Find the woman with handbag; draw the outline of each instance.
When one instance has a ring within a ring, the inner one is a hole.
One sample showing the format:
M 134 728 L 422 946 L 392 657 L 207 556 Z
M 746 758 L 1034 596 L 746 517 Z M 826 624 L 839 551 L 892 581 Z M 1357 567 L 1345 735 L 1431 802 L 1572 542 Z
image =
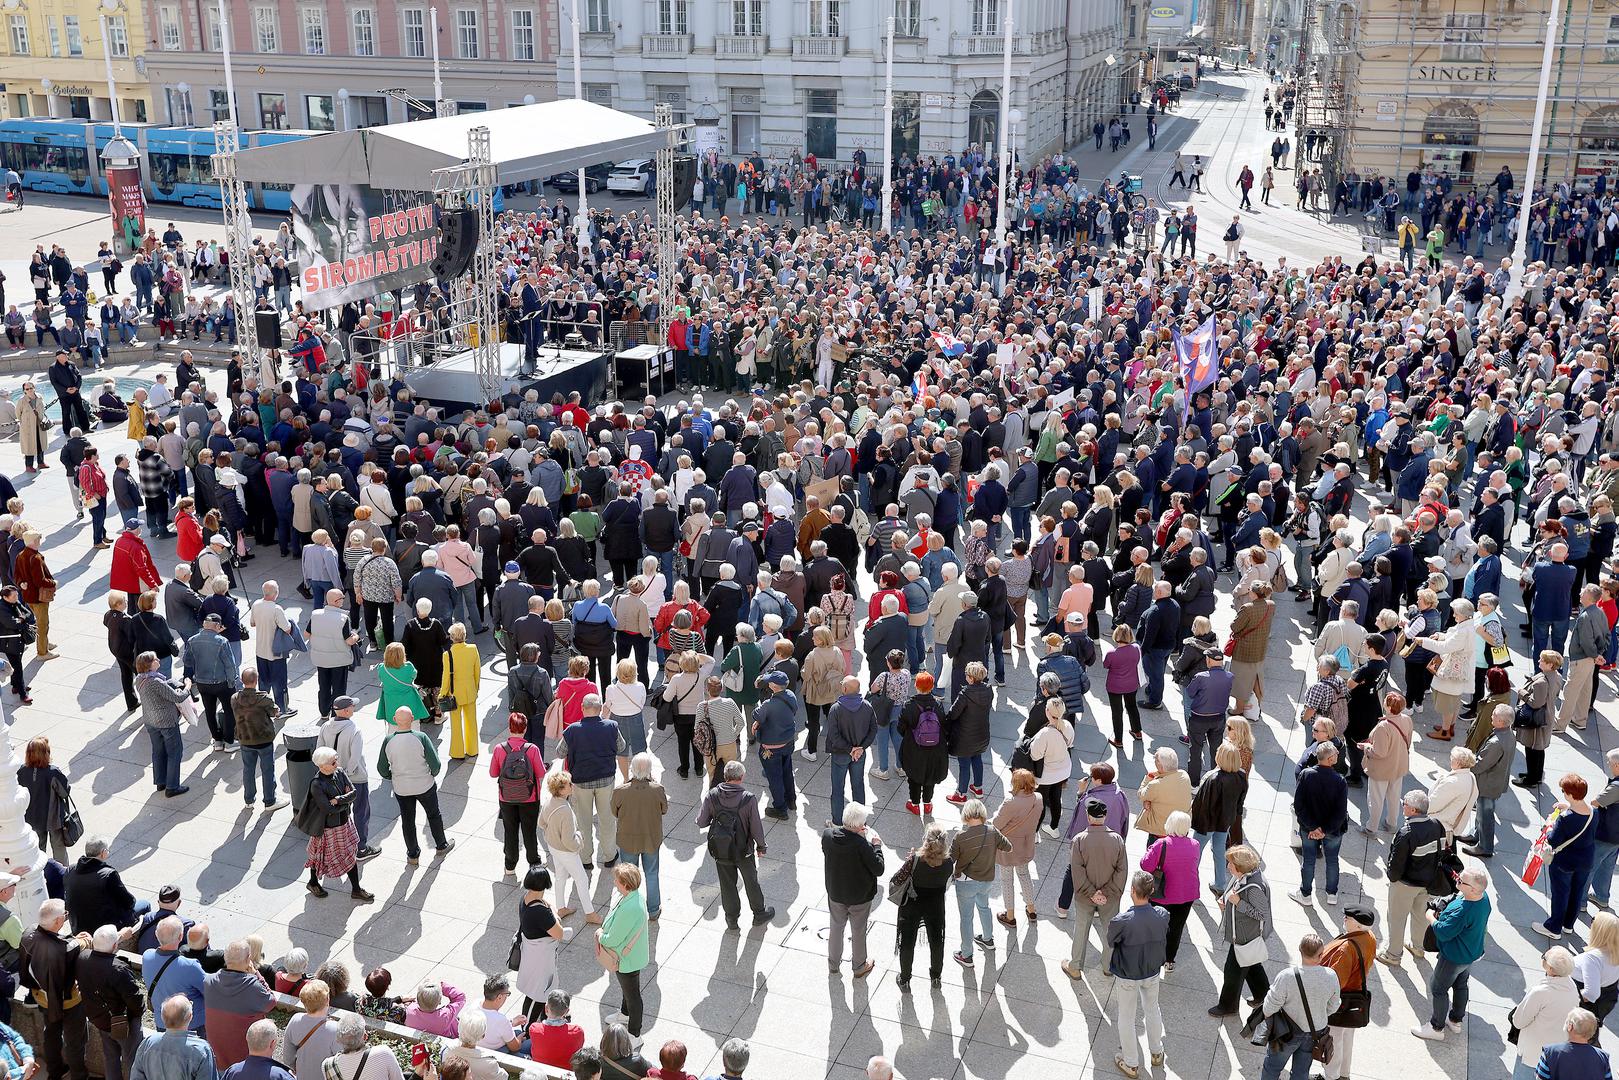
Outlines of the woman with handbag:
M 33 703 L 25 677 L 23 656 L 26 648 L 35 640 L 36 632 L 33 613 L 22 601 L 16 585 L 8 583 L 0 587 L 0 650 L 10 667 L 10 686 L 20 704 L 28 705 Z
M 1525 771 L 1511 781 L 1517 786 L 1524 788 L 1537 788 L 1543 781 L 1545 753 L 1551 742 L 1551 714 L 1561 694 L 1564 683 L 1562 654 L 1554 650 L 1543 650 L 1538 657 L 1538 669 L 1528 680 L 1519 692 L 1518 711 L 1513 724 L 1518 742 L 1525 750 Z
M 649 924 L 644 895 L 641 889 L 643 879 L 640 867 L 622 863 L 613 868 L 613 885 L 618 898 L 596 935 L 597 958 L 607 970 L 615 974 L 622 996 L 622 1013 L 625 1025 L 632 1036 L 639 1037 L 643 1029 L 644 1011 L 641 989 L 641 973 L 650 961 Z
M 1462 696 L 1468 692 L 1471 684 L 1477 643 L 1480 639 L 1476 629 L 1473 603 L 1458 597 L 1450 602 L 1450 609 L 1454 622 L 1450 629 L 1441 633 L 1415 638 L 1416 644 L 1430 653 L 1429 668 L 1439 722 L 1428 734 L 1428 738 L 1444 741 L 1453 740 L 1456 720 L 1460 711 Z
M 543 1019 L 545 1002 L 549 993 L 560 985 L 557 973 L 557 950 L 567 936 L 544 894 L 552 885 L 551 873 L 543 866 L 533 865 L 527 869 L 523 882 L 523 893 L 518 907 L 519 925 L 513 944 L 512 967 L 516 972 L 515 989 L 524 995 L 523 1013 L 527 1026 Z
M 1574 929 L 1583 908 L 1594 863 L 1597 832 L 1593 808 L 1586 801 L 1588 783 L 1577 774 L 1569 773 L 1560 780 L 1559 787 L 1564 799 L 1553 805 L 1555 818 L 1545 844 L 1550 900 L 1547 920 L 1532 924 L 1535 931 L 1556 941 L 1566 931 Z
M 1216 900 L 1220 908 L 1221 939 L 1227 947 L 1220 994 L 1217 1003 L 1208 1010 L 1208 1015 L 1221 1019 L 1237 1015 L 1240 989 L 1246 983 L 1251 999 L 1263 1000 L 1271 986 L 1263 964 L 1269 953 L 1267 943 L 1272 923 L 1270 889 L 1261 872 L 1259 854 L 1248 845 L 1236 845 L 1226 852 L 1229 886 Z M 1244 1030 L 1244 1036 L 1252 1033 L 1251 1025 L 1259 1019 L 1257 1010 Z
M 478 696 L 481 680 L 481 659 L 477 646 L 467 640 L 467 630 L 464 624 L 457 622 L 449 627 L 449 644 L 444 653 L 444 673 L 439 695 L 441 708 L 448 718 L 451 738 L 449 755 L 451 760 L 476 759 L 479 755 L 481 744 L 478 727 Z
M 1546 950 L 1541 961 L 1543 977 L 1524 996 L 1510 1012 L 1508 1041 L 1516 1044 L 1512 1080 L 1535 1080 L 1543 1047 L 1565 1041 L 1564 1024 L 1569 1011 L 1581 1005 L 1580 992 L 1571 977 L 1575 967 L 1575 959 L 1564 946 L 1554 945 Z
M 1010 849 L 997 852 L 996 858 L 1004 910 L 995 917 L 1004 926 L 1015 929 L 1017 920 L 1012 911 L 1014 896 L 1014 880 L 1021 884 L 1026 914 L 1031 923 L 1036 919 L 1035 893 L 1030 872 L 1030 865 L 1034 857 L 1038 826 L 1043 816 L 1043 809 L 1037 790 L 1039 782 L 1033 771 L 1019 768 L 1011 773 L 1010 792 L 998 808 L 991 826 L 1010 842 Z
M 1351 905 L 1344 909 L 1344 932 L 1332 939 L 1319 956 L 1320 965 L 1335 972 L 1339 982 L 1340 1006 L 1326 1021 L 1333 1039 L 1333 1051 L 1323 1070 L 1324 1080 L 1348 1080 L 1351 1074 L 1353 1048 L 1356 1031 L 1369 1025 L 1371 1018 L 1371 993 L 1367 977 L 1374 960 L 1376 941 L 1371 931 L 1376 919 L 1375 911 L 1368 906 Z
M 1190 910 L 1200 895 L 1199 868 L 1201 849 L 1197 841 L 1191 838 L 1191 817 L 1187 812 L 1177 811 L 1170 814 L 1165 823 L 1165 835 L 1150 845 L 1140 863 L 1140 868 L 1153 874 L 1156 886 L 1150 903 L 1164 909 L 1169 916 L 1164 972 L 1172 972 Z
M 322 878 L 347 877 L 350 882 L 352 899 L 362 902 L 371 902 L 374 896 L 362 888 L 358 860 L 359 836 L 352 820 L 352 805 L 357 793 L 354 786 L 338 766 L 337 750 L 320 746 L 313 753 L 312 759 L 317 771 L 312 780 L 295 824 L 309 836 L 305 866 L 311 871 L 307 889 L 314 897 L 323 898 L 328 894 L 321 882 Z
M 925 926 L 930 950 L 929 978 L 934 990 L 941 987 L 944 952 L 945 895 L 956 869 L 943 826 L 931 821 L 926 827 L 922 844 L 910 854 L 890 881 L 889 894 L 898 906 L 898 946 L 900 970 L 895 984 L 902 994 L 908 994 L 918 930 Z M 1032 823 L 1039 807 L 1030 791 L 1029 797 L 1034 808 L 1030 815 Z
M 33 829 L 41 849 L 50 851 L 54 859 L 63 864 L 68 862 L 67 850 L 78 837 L 68 838 L 64 828 L 66 816 L 72 812 L 77 823 L 77 814 L 72 808 L 70 784 L 65 774 L 52 764 L 50 740 L 43 736 L 36 736 L 28 741 L 25 756 L 25 764 L 17 770 L 17 781 L 29 794 L 28 805 L 24 815 L 25 823 Z M 82 824 L 77 824 L 77 831 L 82 832 Z
M 407 659 L 407 648 L 403 642 L 393 642 L 385 647 L 382 665 L 376 670 L 381 688 L 376 717 L 391 726 L 393 717 L 399 708 L 408 708 L 418 722 L 426 720 L 431 716 L 416 685 L 422 678 L 419 667 Z M 407 627 L 407 640 L 414 622 Z M 443 654 L 434 654 L 434 659 L 439 660 Z
M 1382 819 L 1386 809 L 1388 820 L 1386 828 L 1391 831 L 1398 828 L 1401 810 L 1400 795 L 1402 782 L 1408 773 L 1413 732 L 1413 717 L 1406 710 L 1406 699 L 1400 692 L 1391 690 L 1383 696 L 1384 715 L 1374 727 L 1368 740 L 1360 744 L 1368 783 L 1367 810 L 1361 829 L 1364 834 L 1371 835 L 1385 828 Z

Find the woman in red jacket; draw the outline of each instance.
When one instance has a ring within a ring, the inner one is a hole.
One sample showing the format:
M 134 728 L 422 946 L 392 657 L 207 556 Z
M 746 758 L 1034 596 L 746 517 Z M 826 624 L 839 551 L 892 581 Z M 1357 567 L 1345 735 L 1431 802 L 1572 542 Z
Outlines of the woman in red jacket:
M 126 525 L 113 547 L 109 584 L 111 589 L 123 591 L 133 597 L 149 589 L 154 590 L 161 588 L 162 580 L 149 549 L 140 536 L 138 525 Z
M 204 534 L 202 526 L 195 513 L 195 500 L 189 495 L 178 500 L 175 520 L 176 538 L 176 552 L 180 561 L 193 562 L 205 548 Z

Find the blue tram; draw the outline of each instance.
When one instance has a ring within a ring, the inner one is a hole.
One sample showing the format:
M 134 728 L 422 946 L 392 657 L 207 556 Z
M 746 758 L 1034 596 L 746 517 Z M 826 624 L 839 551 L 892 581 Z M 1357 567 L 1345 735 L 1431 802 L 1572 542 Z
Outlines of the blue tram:
M 0 166 L 16 169 L 28 191 L 105 196 L 108 190 L 102 171 L 101 151 L 114 136 L 113 124 L 75 119 L 28 118 L 0 120 Z M 212 175 L 211 160 L 214 148 L 214 129 L 127 123 L 122 126 L 125 137 L 139 147 L 144 191 L 149 204 L 179 204 L 220 209 L 220 190 Z M 254 210 L 290 211 L 290 185 L 254 183 L 247 185 L 248 201 Z M 266 146 L 305 138 L 321 133 L 309 131 L 266 130 L 241 132 L 242 148 Z

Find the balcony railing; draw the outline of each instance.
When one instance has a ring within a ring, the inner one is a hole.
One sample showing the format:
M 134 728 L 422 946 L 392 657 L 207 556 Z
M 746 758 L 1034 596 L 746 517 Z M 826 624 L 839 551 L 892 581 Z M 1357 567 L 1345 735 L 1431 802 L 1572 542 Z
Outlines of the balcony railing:
M 716 40 L 716 56 L 721 59 L 742 59 L 763 57 L 767 51 L 768 39 L 762 35 L 717 35 Z
M 793 37 L 793 59 L 840 59 L 845 55 L 847 48 L 847 38 L 842 36 L 801 35 Z
M 953 40 L 953 52 L 957 55 L 976 57 L 999 56 L 1003 54 L 1005 46 L 1004 34 L 956 36 Z M 1013 50 L 1016 55 L 1029 55 L 1031 47 L 1029 36 L 1013 34 Z
M 644 34 L 642 38 L 642 56 L 662 57 L 690 55 L 692 48 L 692 36 L 688 34 Z

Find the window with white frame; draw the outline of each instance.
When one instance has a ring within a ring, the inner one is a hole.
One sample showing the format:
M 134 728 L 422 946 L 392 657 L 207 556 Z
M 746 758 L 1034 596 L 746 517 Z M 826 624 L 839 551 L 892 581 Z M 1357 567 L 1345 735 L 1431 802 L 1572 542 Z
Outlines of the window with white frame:
M 972 34 L 977 35 L 994 35 L 1000 33 L 1000 0 L 973 0 L 972 9 Z
M 300 11 L 300 26 L 304 53 L 310 55 L 324 55 L 326 51 L 325 40 L 325 23 L 324 12 L 321 8 L 303 7 Z
M 204 6 L 204 18 L 206 41 L 206 50 L 214 52 L 221 52 L 223 48 L 223 34 L 221 22 L 217 8 Z
M 255 31 L 255 43 L 259 53 L 273 53 L 278 51 L 278 21 L 276 8 L 261 6 L 253 8 L 253 15 Z
M 75 57 L 83 56 L 83 39 L 78 15 L 65 15 L 63 20 L 68 56 Z
M 373 9 L 362 7 L 353 9 L 351 13 L 351 33 L 352 53 L 357 56 L 376 56 L 376 15 Z
M 457 57 L 464 59 L 478 59 L 481 54 L 481 41 L 479 15 L 478 9 L 462 8 L 456 11 L 456 29 Z
M 426 36 L 426 11 L 421 8 L 405 8 L 403 12 L 403 55 L 408 58 L 422 58 L 427 55 Z
M 897 37 L 922 37 L 921 0 L 895 0 L 895 31 Z
M 60 30 L 54 15 L 46 15 L 45 20 L 49 52 L 52 57 L 62 57 L 62 48 Z
M 590 33 L 612 33 L 613 29 L 612 24 L 610 6 L 610 0 L 585 0 L 585 7 L 586 11 L 584 31 Z
M 836 37 L 841 35 L 841 0 L 809 0 L 809 35 L 814 36 Z
M 688 24 L 686 0 L 658 0 L 658 33 L 666 35 L 687 33 Z
M 107 38 L 106 45 L 109 55 L 115 58 L 126 58 L 130 55 L 127 29 L 126 16 L 106 16 L 106 32 Z
M 512 44 L 512 60 L 531 61 L 536 60 L 535 16 L 533 10 L 521 9 L 511 10 Z
M 1483 60 L 1487 25 L 1485 13 L 1462 13 L 1452 12 L 1445 15 L 1441 50 L 1441 60 L 1459 62 Z
M 1606 63 L 1619 62 L 1619 15 L 1610 15 L 1608 20 L 1603 58 Z
M 163 4 L 158 9 L 159 35 L 160 48 L 165 51 L 179 51 L 182 47 L 181 26 L 178 6 L 173 4 Z
M 764 35 L 763 22 L 763 0 L 732 0 L 732 26 L 731 33 L 736 36 L 760 37 Z
M 30 44 L 27 19 L 26 15 L 10 15 L 8 20 L 9 25 L 11 48 L 14 55 L 27 55 L 30 51 Z

